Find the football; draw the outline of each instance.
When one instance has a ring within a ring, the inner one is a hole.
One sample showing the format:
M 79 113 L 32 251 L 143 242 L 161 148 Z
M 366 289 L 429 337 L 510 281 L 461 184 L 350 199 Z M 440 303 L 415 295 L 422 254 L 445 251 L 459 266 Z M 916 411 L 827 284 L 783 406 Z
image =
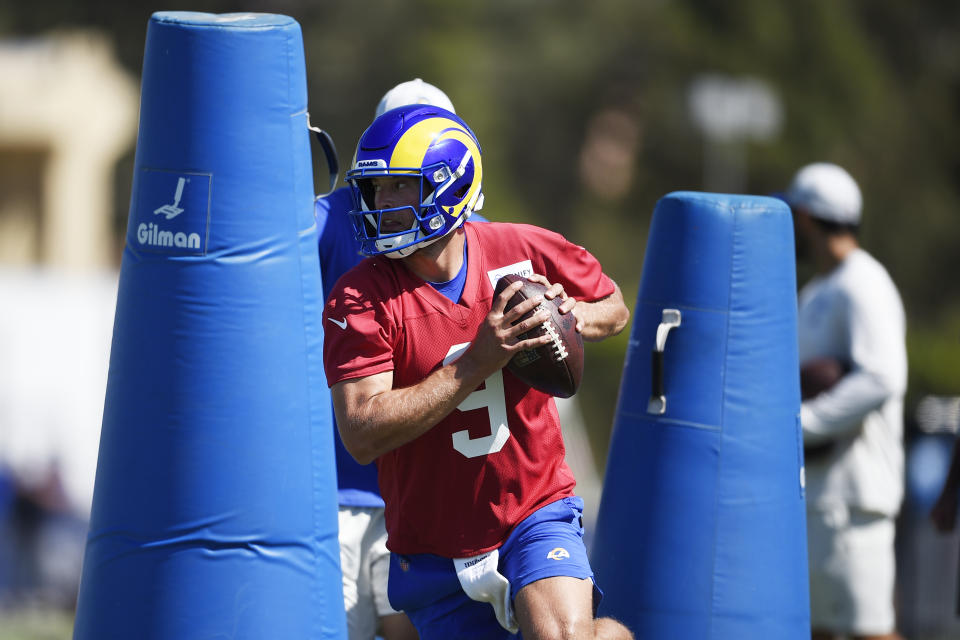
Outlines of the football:
M 806 400 L 814 397 L 833 387 L 850 369 L 837 359 L 828 357 L 820 357 L 811 359 L 803 363 L 800 370 L 801 399 Z
M 559 308 L 562 300 L 558 297 L 551 300 L 545 300 L 539 307 L 535 308 L 518 320 L 519 322 L 532 316 L 541 308 L 548 310 L 551 317 L 541 325 L 522 335 L 523 339 L 542 335 L 546 332 L 552 337 L 551 342 L 538 348 L 517 352 L 506 367 L 517 377 L 535 389 L 557 397 L 568 398 L 576 393 L 582 378 L 584 353 L 582 336 L 576 330 L 576 319 L 572 313 L 561 314 Z M 507 303 L 505 312 L 527 299 L 541 295 L 546 291 L 546 287 L 521 276 L 510 274 L 500 278 L 495 288 L 495 297 L 514 281 L 523 281 L 524 285 Z

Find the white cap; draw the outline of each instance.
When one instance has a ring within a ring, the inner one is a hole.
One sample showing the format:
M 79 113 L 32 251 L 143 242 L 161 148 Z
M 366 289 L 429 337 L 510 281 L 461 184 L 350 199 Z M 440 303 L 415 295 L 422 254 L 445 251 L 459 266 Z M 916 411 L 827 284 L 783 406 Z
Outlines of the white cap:
M 830 222 L 847 225 L 856 225 L 861 222 L 862 196 L 857 184 L 847 171 L 835 164 L 821 162 L 811 164 L 799 169 L 783 197 L 791 207 L 802 208 L 812 216 Z
M 453 104 L 445 93 L 435 86 L 423 81 L 419 78 L 398 84 L 387 92 L 376 107 L 375 118 L 392 109 L 413 104 L 424 104 L 439 107 L 455 113 Z

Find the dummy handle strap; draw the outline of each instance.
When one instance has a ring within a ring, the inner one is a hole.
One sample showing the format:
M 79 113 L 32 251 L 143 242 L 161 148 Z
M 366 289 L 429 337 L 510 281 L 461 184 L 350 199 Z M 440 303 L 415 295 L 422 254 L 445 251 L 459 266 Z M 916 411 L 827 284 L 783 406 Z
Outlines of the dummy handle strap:
M 681 312 L 677 309 L 663 309 L 662 314 L 662 320 L 657 329 L 655 347 L 652 353 L 651 368 L 651 393 L 648 403 L 647 411 L 652 414 L 661 415 L 666 412 L 666 400 L 664 386 L 664 361 L 663 356 L 669 331 L 681 325 Z
M 332 137 L 325 131 L 317 127 L 311 126 L 309 113 L 307 113 L 307 126 L 309 130 L 313 132 L 323 151 L 326 159 L 329 173 L 329 188 L 327 192 L 319 195 L 327 195 L 335 189 L 339 176 L 339 165 L 337 152 Z

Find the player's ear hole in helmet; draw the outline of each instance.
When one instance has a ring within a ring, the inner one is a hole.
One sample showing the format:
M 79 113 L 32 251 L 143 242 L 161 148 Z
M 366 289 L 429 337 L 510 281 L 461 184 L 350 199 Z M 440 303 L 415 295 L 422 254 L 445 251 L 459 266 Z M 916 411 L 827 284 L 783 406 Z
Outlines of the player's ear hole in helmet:
M 404 257 L 450 233 L 482 205 L 482 166 L 480 146 L 470 128 L 456 115 L 437 106 L 411 105 L 386 112 L 375 120 L 360 138 L 351 168 L 345 175 L 354 192 L 354 209 L 350 213 L 362 252 L 367 255 L 383 254 L 393 258 Z M 373 177 L 417 177 L 419 184 L 419 205 L 377 209 Z M 403 211 L 413 212 L 413 224 L 398 231 L 393 224 L 384 225 L 384 220 L 397 215 Z

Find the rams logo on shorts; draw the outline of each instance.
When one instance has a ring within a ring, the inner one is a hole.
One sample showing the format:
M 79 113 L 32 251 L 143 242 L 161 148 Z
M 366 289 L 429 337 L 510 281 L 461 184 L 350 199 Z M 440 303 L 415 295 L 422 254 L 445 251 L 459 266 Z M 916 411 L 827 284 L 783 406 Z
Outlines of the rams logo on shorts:
M 557 547 L 552 550 L 545 556 L 549 559 L 555 560 L 557 561 L 570 558 L 569 552 L 565 549 L 561 547 Z

